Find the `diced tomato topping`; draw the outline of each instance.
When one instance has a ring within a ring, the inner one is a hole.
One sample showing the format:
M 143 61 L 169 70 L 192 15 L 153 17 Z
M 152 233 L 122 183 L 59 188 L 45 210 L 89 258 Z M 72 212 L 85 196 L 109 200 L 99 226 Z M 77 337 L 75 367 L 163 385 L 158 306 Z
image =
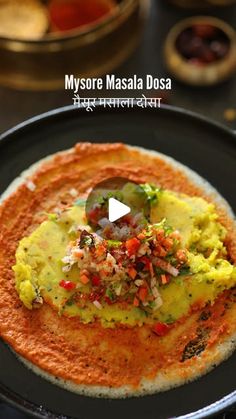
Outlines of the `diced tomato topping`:
M 112 305 L 113 303 L 113 301 L 107 296 L 104 297 L 104 298 L 106 302 L 108 305 Z
M 127 224 L 131 224 L 132 223 L 132 219 L 131 215 L 127 214 L 129 215 L 125 215 L 123 218 L 123 221 L 127 223 Z
M 140 287 L 138 291 L 138 295 L 140 300 L 143 302 L 146 300 L 148 293 L 148 289 L 145 287 Z
M 169 330 L 169 326 L 165 323 L 159 322 L 155 324 L 153 328 L 153 332 L 159 336 L 163 336 L 167 334 Z
M 157 244 L 153 252 L 155 256 L 164 257 L 167 255 L 167 251 L 164 248 L 164 247 L 159 244 Z
M 140 241 L 138 239 L 134 237 L 134 238 L 127 240 L 125 244 L 126 248 L 128 252 L 128 255 L 131 256 L 136 254 L 140 246 Z
M 154 272 L 153 265 L 151 262 L 149 266 L 149 272 L 150 270 L 151 277 L 154 277 Z
M 162 243 L 165 249 L 168 251 L 172 248 L 174 243 L 173 244 L 173 239 L 172 239 L 168 237 L 166 237 L 163 241 Z
M 101 282 L 100 278 L 98 277 L 100 276 L 94 275 L 93 274 L 92 281 L 92 285 L 95 286 L 99 286 Z
M 171 233 L 170 232 L 170 237 L 177 240 L 180 240 L 181 237 L 179 231 L 176 230 L 174 231 Z
M 165 234 L 164 229 L 159 229 L 158 231 L 157 229 L 156 236 L 158 241 L 162 241 L 165 236 Z
M 176 252 L 176 256 L 179 261 L 179 262 L 184 263 L 186 262 L 187 258 L 185 250 L 180 249 Z
M 85 275 L 89 277 L 90 274 L 88 270 L 86 269 L 82 269 L 80 273 L 81 275 Z
M 133 303 L 134 306 L 137 307 L 139 306 L 139 301 L 137 297 L 135 297 Z
M 109 275 L 107 271 L 103 269 L 101 269 L 100 272 L 100 276 L 103 277 L 107 277 Z
M 84 274 L 83 273 L 80 277 L 80 281 L 83 282 L 81 283 L 85 285 L 89 283 L 89 277 Z
M 73 253 L 74 256 L 78 259 L 82 258 L 84 255 L 84 253 L 82 249 L 76 249 Z
M 74 282 L 67 280 L 62 279 L 59 283 L 60 287 L 64 288 L 65 290 L 70 291 L 76 288 L 76 284 Z
M 142 240 L 146 238 L 145 234 L 143 233 L 139 233 L 141 234 L 137 234 L 139 235 L 137 236 L 139 240 Z
M 92 208 L 88 213 L 88 217 L 89 221 L 93 223 L 93 224 L 97 224 L 98 220 L 102 218 L 103 218 L 104 214 L 104 210 L 103 209 L 99 207 L 94 207 L 96 208 Z
M 128 273 L 130 277 L 130 278 L 134 280 L 136 277 L 137 276 L 137 272 L 135 268 L 132 267 L 128 269 Z
M 97 292 L 91 292 L 89 295 L 89 300 L 93 302 L 94 301 L 99 301 L 101 298 L 101 293 Z
M 150 272 L 152 278 L 154 276 L 154 272 L 153 265 L 149 258 L 145 256 L 144 256 L 140 258 L 140 262 L 144 263 L 145 265 L 144 269 L 147 271 L 151 271 Z
M 96 253 L 96 257 L 99 257 L 104 255 L 106 251 L 106 247 L 102 244 L 100 245 L 96 248 L 96 252 L 94 253 Z
M 164 285 L 168 283 L 170 279 L 169 275 L 165 274 L 162 274 L 161 277 L 161 281 L 163 285 L 164 283 Z
M 144 256 L 140 258 L 140 262 L 144 263 L 145 265 L 145 270 L 150 270 L 150 265 L 151 263 L 149 259 L 147 258 L 149 257 Z
M 88 214 L 88 217 L 90 221 L 96 223 L 98 219 L 99 209 L 97 208 L 93 209 L 91 209 Z

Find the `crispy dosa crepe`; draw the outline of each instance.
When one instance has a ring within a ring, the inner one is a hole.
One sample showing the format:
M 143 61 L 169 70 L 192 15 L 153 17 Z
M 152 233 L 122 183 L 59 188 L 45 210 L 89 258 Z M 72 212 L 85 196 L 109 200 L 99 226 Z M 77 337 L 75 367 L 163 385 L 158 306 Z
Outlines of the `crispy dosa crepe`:
M 204 197 L 207 201 L 215 203 L 221 224 L 228 230 L 225 243 L 231 262 L 236 263 L 236 230 L 232 212 L 227 204 L 211 186 L 192 171 L 164 155 L 120 144 L 101 144 L 79 143 L 71 150 L 59 153 L 32 167 L 10 186 L 4 195 L 0 210 L 0 223 L 1 227 L 0 242 L 0 332 L 2 337 L 31 368 L 56 383 L 76 392 L 94 396 L 117 397 L 137 396 L 164 390 L 191 380 L 205 373 L 225 359 L 233 352 L 236 342 L 236 289 L 227 290 L 220 294 L 214 303 L 205 307 L 196 304 L 187 315 L 178 320 L 165 336 L 154 335 L 151 324 L 132 327 L 118 326 L 111 328 L 104 328 L 99 321 L 86 324 L 81 323 L 78 317 L 70 317 L 60 316 L 51 306 L 45 303 L 38 309 L 28 310 L 21 302 L 15 288 L 15 280 L 12 267 L 15 263 L 15 252 L 21 239 L 29 235 L 47 218 L 46 214 L 73 203 L 74 197 L 72 191 L 77 190 L 82 195 L 99 182 L 110 177 L 122 176 L 135 182 L 142 183 L 148 182 L 176 192 L 182 192 L 190 196 Z

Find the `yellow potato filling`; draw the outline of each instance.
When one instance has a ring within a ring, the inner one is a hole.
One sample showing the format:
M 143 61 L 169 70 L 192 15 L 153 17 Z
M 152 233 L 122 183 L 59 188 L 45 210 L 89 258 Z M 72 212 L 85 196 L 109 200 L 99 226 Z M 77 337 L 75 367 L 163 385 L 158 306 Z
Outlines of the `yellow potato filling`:
M 82 322 L 87 323 L 99 319 L 105 327 L 112 327 L 117 323 L 132 326 L 159 321 L 170 324 L 187 314 L 194 304 L 212 304 L 218 295 L 224 291 L 236 285 L 236 268 L 227 259 L 227 253 L 224 243 L 226 233 L 225 229 L 219 222 L 214 205 L 207 202 L 203 198 L 193 197 L 164 190 L 159 195 L 158 201 L 151 208 L 151 224 L 159 223 L 165 220 L 170 227 L 180 233 L 180 244 L 186 251 L 188 270 L 180 269 L 177 276 L 170 276 L 167 283 L 158 283 L 158 292 L 162 302 L 156 310 L 149 311 L 128 302 L 124 305 L 119 301 L 112 303 L 95 304 L 88 299 L 81 305 L 78 301 L 78 294 L 88 294 L 92 289 L 91 283 L 81 283 L 81 271 L 76 263 L 67 271 L 63 270 L 64 264 L 63 259 L 70 244 L 75 239 L 74 235 L 78 226 L 85 226 L 85 206 L 75 205 L 65 211 L 58 217 L 52 215 L 45 221 L 28 237 L 23 238 L 20 242 L 16 254 L 16 263 L 13 268 L 15 273 L 16 289 L 23 304 L 29 309 L 40 306 L 42 302 L 51 304 L 58 311 L 59 315 L 78 316 Z M 66 289 L 60 286 L 62 280 L 74 283 L 74 289 Z M 73 298 L 76 291 L 77 299 Z

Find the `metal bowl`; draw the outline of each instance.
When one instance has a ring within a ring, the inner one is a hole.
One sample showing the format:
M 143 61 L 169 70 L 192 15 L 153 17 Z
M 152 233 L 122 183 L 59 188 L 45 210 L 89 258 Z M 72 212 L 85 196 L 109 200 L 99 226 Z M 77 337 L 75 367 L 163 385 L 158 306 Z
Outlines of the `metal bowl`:
M 0 75 L 0 84 L 19 89 L 42 90 L 50 90 L 63 88 L 65 74 L 73 74 L 77 77 L 95 77 L 100 76 L 111 71 L 125 60 L 135 48 L 147 13 L 149 0 L 120 0 L 112 13 L 97 22 L 69 32 L 67 35 L 51 35 L 39 40 L 24 40 L 0 38 L 0 54 L 1 58 Z
M 164 48 L 164 53 L 167 70 L 179 80 L 187 84 L 198 86 L 205 86 L 217 84 L 225 80 L 234 74 L 236 70 L 236 33 L 232 27 L 222 20 L 208 16 L 197 16 L 185 19 L 179 22 L 172 28 L 167 37 Z M 180 33 L 184 30 L 193 25 L 194 24 L 209 24 L 218 28 L 226 34 L 229 40 L 229 52 L 221 59 L 212 63 L 207 64 L 201 67 L 190 63 L 181 55 L 176 46 L 176 41 Z

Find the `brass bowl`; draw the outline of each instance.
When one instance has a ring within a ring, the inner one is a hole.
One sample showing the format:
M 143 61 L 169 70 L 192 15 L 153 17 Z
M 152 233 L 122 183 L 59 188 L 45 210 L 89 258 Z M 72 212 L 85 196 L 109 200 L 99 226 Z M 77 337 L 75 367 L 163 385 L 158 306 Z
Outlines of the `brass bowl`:
M 185 19 L 174 26 L 169 33 L 166 40 L 164 48 L 164 54 L 167 70 L 179 80 L 187 84 L 198 86 L 214 85 L 225 80 L 236 73 L 236 33 L 232 27 L 223 21 L 214 17 L 204 16 L 196 16 L 194 17 Z M 176 47 L 176 40 L 182 31 L 192 26 L 194 24 L 209 24 L 221 30 L 227 35 L 230 44 L 228 53 L 223 58 L 200 67 L 188 62 L 179 52 Z
M 53 34 L 40 40 L 23 40 L 0 38 L 0 54 L 1 58 L 0 75 L 0 84 L 17 89 L 40 90 L 50 90 L 63 88 L 65 74 L 72 74 L 76 77 L 96 77 L 112 71 L 117 66 L 121 64 L 131 53 L 137 45 L 140 33 L 147 14 L 149 4 L 149 0 L 121 0 L 111 13 L 96 23 L 91 24 L 62 35 Z

